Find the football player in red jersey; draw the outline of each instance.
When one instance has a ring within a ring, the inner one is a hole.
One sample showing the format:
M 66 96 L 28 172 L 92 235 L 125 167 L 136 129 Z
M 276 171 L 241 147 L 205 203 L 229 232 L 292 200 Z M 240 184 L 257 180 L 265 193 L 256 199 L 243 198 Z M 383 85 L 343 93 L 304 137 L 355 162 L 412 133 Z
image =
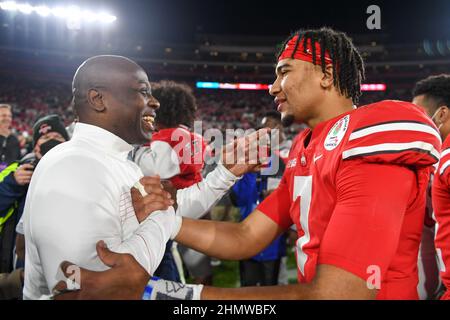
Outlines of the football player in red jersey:
M 204 164 L 204 156 L 207 149 L 207 145 L 201 136 L 189 130 L 194 123 L 197 107 L 194 96 L 191 89 L 185 85 L 171 81 L 162 81 L 152 85 L 152 93 L 160 101 L 164 102 L 163 107 L 157 111 L 156 123 L 157 131 L 152 135 L 151 148 L 145 147 L 138 148 L 134 156 L 134 160 L 143 171 L 144 175 L 149 176 L 158 173 L 162 179 L 169 179 L 176 189 L 183 189 L 202 181 L 202 171 Z
M 424 218 L 426 189 L 432 167 L 438 160 L 441 141 L 436 127 L 423 111 L 411 103 L 396 101 L 383 101 L 356 109 L 364 73 L 363 61 L 347 35 L 328 28 L 300 31 L 288 38 L 279 54 L 275 81 L 270 90 L 285 123 L 305 123 L 310 127 L 298 135 L 292 147 L 283 178 L 278 188 L 267 198 L 241 224 L 183 219 L 175 240 L 194 249 L 219 258 L 236 260 L 250 257 L 260 251 L 294 223 L 298 229 L 297 249 L 298 284 L 268 287 L 251 287 L 231 289 L 193 286 L 185 287 L 154 279 L 150 280 L 143 294 L 144 299 L 176 298 L 233 299 L 417 299 L 417 258 Z M 111 288 L 132 288 L 133 284 L 123 274 L 134 274 L 133 279 L 145 280 L 132 258 L 110 252 L 99 246 L 99 254 L 109 266 L 115 265 L 115 276 L 111 273 L 94 274 L 86 270 L 81 271 L 81 282 L 88 280 L 79 292 L 67 294 L 66 298 L 100 297 L 114 298 Z M 110 284 L 100 291 L 99 283 Z
M 440 134 L 443 140 L 442 151 L 439 165 L 434 176 L 432 188 L 432 200 L 434 215 L 436 221 L 435 232 L 435 245 L 439 263 L 439 269 L 441 278 L 447 290 L 441 298 L 450 300 L 450 207 L 450 170 L 447 169 L 450 165 L 450 140 L 449 136 L 450 130 L 450 75 L 442 75 L 432 76 L 418 82 L 413 92 L 414 98 L 413 102 L 418 105 L 424 107 L 439 129 Z

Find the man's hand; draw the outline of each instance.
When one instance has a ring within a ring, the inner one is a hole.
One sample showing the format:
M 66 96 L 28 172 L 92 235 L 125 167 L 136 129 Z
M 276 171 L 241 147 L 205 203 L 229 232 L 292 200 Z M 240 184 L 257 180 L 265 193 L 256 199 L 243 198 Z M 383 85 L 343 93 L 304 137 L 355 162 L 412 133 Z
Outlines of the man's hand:
M 236 176 L 241 176 L 245 173 L 259 171 L 268 162 L 270 146 L 270 140 L 269 135 L 270 129 L 266 128 L 257 131 L 249 135 L 235 139 L 234 142 L 227 145 L 223 148 L 221 160 L 225 168 L 226 168 Z
M 175 188 L 170 180 L 162 180 L 161 183 L 165 191 L 169 192 L 171 196 L 171 198 L 174 202 L 173 206 L 176 212 L 177 208 L 177 189 Z
M 34 168 L 34 166 L 30 164 L 26 163 L 27 164 L 20 165 L 14 173 L 14 178 L 17 183 L 18 184 L 22 186 L 23 186 L 30 183 Z
M 165 191 L 159 176 L 153 177 L 142 177 L 139 181 L 143 186 L 147 195 L 142 196 L 138 189 L 134 188 L 135 187 L 131 188 L 131 193 L 132 201 L 136 216 L 139 222 L 140 223 L 146 219 L 149 215 L 155 211 L 162 210 L 166 210 L 175 203 L 172 199 L 169 192 Z
M 110 251 L 106 246 L 103 241 L 99 241 L 96 247 L 98 255 L 102 262 L 112 268 L 102 272 L 95 272 L 78 267 L 69 262 L 64 262 L 59 266 L 69 280 L 71 276 L 70 270 L 79 268 L 80 272 L 79 283 L 81 289 L 67 292 L 67 285 L 65 281 L 60 281 L 53 290 L 55 300 L 123 300 L 142 299 L 144 290 L 149 280 L 150 276 L 130 254 L 120 254 Z

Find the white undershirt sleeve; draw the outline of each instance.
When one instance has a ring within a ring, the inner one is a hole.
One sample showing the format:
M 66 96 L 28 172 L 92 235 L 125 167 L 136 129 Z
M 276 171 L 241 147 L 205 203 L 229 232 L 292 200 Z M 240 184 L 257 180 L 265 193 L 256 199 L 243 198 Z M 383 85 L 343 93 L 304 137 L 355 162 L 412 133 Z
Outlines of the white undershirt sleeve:
M 223 165 L 219 164 L 204 180 L 190 187 L 178 190 L 177 193 L 177 202 L 178 204 L 177 215 L 190 218 L 197 219 L 206 214 L 209 209 L 223 197 L 239 178 L 235 176 L 228 170 Z M 141 147 L 136 150 L 134 157 L 134 161 L 141 169 L 145 176 L 152 176 L 157 174 L 163 179 L 168 179 L 180 173 L 180 169 L 179 160 L 175 152 L 168 143 L 160 141 L 153 141 L 151 147 Z
M 173 149 L 167 142 L 159 141 L 155 141 L 151 143 L 151 147 L 139 147 L 135 152 L 134 161 L 141 169 L 145 177 L 146 176 L 153 176 L 157 174 L 163 179 L 169 179 L 179 174 L 180 174 L 180 162 L 176 153 Z
M 234 183 L 241 178 L 235 176 L 220 163 L 213 171 L 208 174 L 206 178 L 202 181 L 190 187 L 183 189 L 177 190 L 177 198 L 178 208 L 176 214 L 179 216 L 197 219 L 204 215 L 214 204 L 221 199 L 234 184 Z

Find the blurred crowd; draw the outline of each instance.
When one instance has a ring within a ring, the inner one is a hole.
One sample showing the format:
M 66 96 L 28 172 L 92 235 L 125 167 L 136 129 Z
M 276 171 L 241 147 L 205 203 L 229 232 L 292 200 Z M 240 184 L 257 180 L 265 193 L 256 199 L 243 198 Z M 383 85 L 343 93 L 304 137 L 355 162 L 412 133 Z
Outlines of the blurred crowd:
M 58 114 L 67 127 L 76 119 L 71 106 L 71 91 L 69 83 L 44 81 L 37 82 L 33 81 L 12 81 L 8 79 L 0 79 L 0 102 L 9 104 L 12 108 L 12 133 L 17 136 L 20 143 L 23 155 L 27 152 L 26 146 L 31 142 L 32 124 L 41 117 L 50 114 Z M 272 97 L 265 91 L 203 90 L 196 89 L 194 93 L 197 99 L 198 110 L 197 119 L 202 120 L 203 129 L 216 128 L 224 132 L 227 129 L 244 129 L 257 128 L 264 114 L 276 108 Z M 398 99 L 407 101 L 411 98 L 409 94 L 401 90 L 391 90 L 387 92 L 367 92 L 363 94 L 360 103 L 362 105 L 388 98 Z M 286 129 L 287 136 L 290 140 L 297 134 L 301 126 L 295 125 Z

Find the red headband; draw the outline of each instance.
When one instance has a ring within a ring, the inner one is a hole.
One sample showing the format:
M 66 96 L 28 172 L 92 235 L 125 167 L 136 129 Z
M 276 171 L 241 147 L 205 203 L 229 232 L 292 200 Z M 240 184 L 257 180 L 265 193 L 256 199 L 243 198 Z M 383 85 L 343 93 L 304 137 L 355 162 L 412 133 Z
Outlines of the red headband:
M 285 48 L 277 60 L 279 61 L 287 58 L 291 58 L 305 61 L 313 63 L 313 56 L 311 43 L 311 39 L 307 39 L 306 44 L 306 51 L 305 53 L 304 43 L 303 39 L 300 40 L 296 51 L 292 57 L 298 37 L 298 34 L 289 40 Z M 315 41 L 316 64 L 321 64 L 321 47 L 319 43 Z M 332 60 L 330 57 L 328 52 L 325 52 L 325 64 L 332 64 Z

